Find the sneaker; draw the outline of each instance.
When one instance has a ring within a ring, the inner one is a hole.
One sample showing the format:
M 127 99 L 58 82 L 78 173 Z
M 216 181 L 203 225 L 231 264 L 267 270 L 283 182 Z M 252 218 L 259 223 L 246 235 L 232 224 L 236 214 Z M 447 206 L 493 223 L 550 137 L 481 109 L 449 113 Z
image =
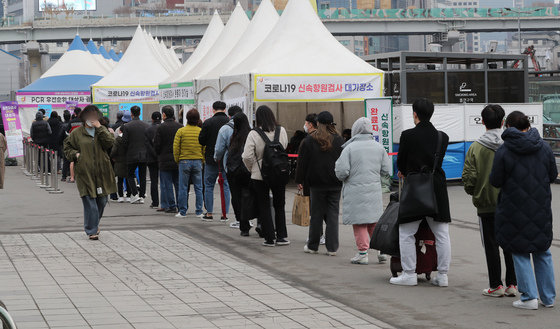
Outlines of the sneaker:
M 152 204 L 151 203 L 150 208 L 155 209 L 153 208 L 158 208 L 160 207 L 156 204 Z
M 212 215 L 204 214 L 202 217 L 202 221 L 206 221 L 209 222 L 213 221 L 213 217 Z
M 250 236 L 249 232 L 247 231 L 241 231 L 240 234 L 240 236 L 246 237 Z
M 174 206 L 173 208 L 169 208 L 165 210 L 165 213 L 176 213 L 178 212 L 176 208 Z
M 368 265 L 369 260 L 368 259 L 368 253 L 362 253 L 358 252 L 351 260 L 352 265 L 353 264 Z
M 119 197 L 117 200 L 118 203 L 124 203 L 125 201 L 125 199 L 123 197 Z
M 187 216 L 185 213 L 184 215 L 179 212 L 180 213 L 178 213 L 174 216 L 177 218 L 186 218 Z
M 382 264 L 386 262 L 387 260 L 387 255 L 383 254 L 382 255 L 380 251 L 378 251 L 378 263 Z
M 138 201 L 139 204 L 144 204 L 145 202 L 145 201 L 143 197 L 140 197 Z
M 128 201 L 132 204 L 136 204 L 139 203 L 139 202 L 141 198 L 138 195 L 134 195 L 130 197 L 130 201 Z
M 275 245 L 274 241 L 264 241 L 262 244 L 263 246 L 268 247 L 275 247 Z
M 338 254 L 335 252 L 327 251 L 325 254 L 328 256 L 335 256 Z
M 403 272 L 400 276 L 396 277 L 392 277 L 390 280 L 390 283 L 395 285 L 410 286 L 416 286 L 417 284 L 417 275 L 415 274 L 408 274 Z
M 290 241 L 284 238 L 280 238 L 276 240 L 276 245 L 279 246 L 286 246 L 290 244 Z
M 502 297 L 505 295 L 505 291 L 506 291 L 502 285 L 500 285 L 496 288 L 490 288 L 484 289 L 482 293 L 484 296 L 495 297 Z
M 443 274 L 439 273 L 431 280 L 432 285 L 442 287 L 448 287 L 448 278 L 447 274 Z
M 545 304 L 540 300 L 539 299 L 539 304 L 545 307 L 546 308 L 553 308 L 554 306 L 554 304 Z
M 198 218 L 201 218 L 202 219 L 204 215 L 205 214 L 200 213 L 202 214 L 200 214 L 194 215 Z
M 230 219 L 225 216 L 221 216 L 220 222 L 221 220 L 221 222 L 225 222 L 230 221 L 228 220 Z
M 509 285 L 505 290 L 505 296 L 510 297 L 516 297 L 518 295 L 518 291 L 517 286 L 513 285 Z
M 314 254 L 318 254 L 318 251 L 317 250 L 313 250 L 309 249 L 307 245 L 304 246 L 304 251 L 305 253 Z
M 239 229 L 240 225 L 239 221 L 236 221 L 229 224 L 230 228 Z
M 131 198 L 128 196 L 124 198 L 125 202 L 130 202 Z
M 325 245 L 326 243 L 325 237 L 323 234 L 320 239 L 320 245 Z
M 532 299 L 526 301 L 518 300 L 513 302 L 513 307 L 520 309 L 533 310 L 538 310 L 538 300 L 536 299 Z

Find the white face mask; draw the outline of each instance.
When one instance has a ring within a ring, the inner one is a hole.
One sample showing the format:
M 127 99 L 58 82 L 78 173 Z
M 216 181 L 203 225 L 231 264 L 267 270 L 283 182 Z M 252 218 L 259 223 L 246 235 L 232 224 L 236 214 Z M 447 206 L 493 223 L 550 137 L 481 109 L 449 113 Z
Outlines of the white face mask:
M 86 122 L 85 122 L 88 127 L 93 127 L 93 125 L 92 120 L 86 120 Z
M 307 132 L 308 134 L 308 128 L 307 124 L 304 124 L 303 128 L 306 134 Z

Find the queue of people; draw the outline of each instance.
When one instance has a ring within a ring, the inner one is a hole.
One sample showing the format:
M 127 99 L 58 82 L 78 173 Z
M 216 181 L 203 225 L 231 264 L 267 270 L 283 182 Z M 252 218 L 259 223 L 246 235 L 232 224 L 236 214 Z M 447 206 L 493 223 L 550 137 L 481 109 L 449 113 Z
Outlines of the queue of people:
M 230 226 L 239 229 L 241 236 L 249 236 L 253 226 L 266 247 L 289 246 L 285 209 L 286 191 L 290 170 L 286 149 L 289 143 L 285 128 L 279 125 L 271 109 L 263 105 L 255 111 L 254 129 L 240 107 L 233 106 L 226 110 L 226 103 L 214 102 L 214 116 L 202 123 L 197 109 L 187 110 L 185 126 L 176 121 L 174 108 L 166 106 L 151 116 L 151 125 L 140 121 L 140 109 L 132 107 L 130 115 L 119 113 L 117 123 L 110 127 L 95 105 L 89 105 L 74 119 L 64 112 L 64 123 L 55 115 L 46 121 L 39 111 L 31 129 L 33 141 L 47 147 L 62 146 L 65 161 L 71 164 L 84 209 L 84 229 L 91 240 L 99 239 L 99 224 L 109 197 L 116 196 L 116 201 L 142 204 L 146 195 L 146 175 L 149 168 L 151 207 L 160 212 L 171 213 L 182 219 L 189 213 L 189 191 L 192 184 L 195 198 L 193 215 L 204 221 L 212 221 L 216 215 L 224 222 L 228 221 L 230 197 L 235 220 Z M 488 105 L 480 113 L 487 131 L 468 149 L 463 172 L 464 187 L 476 207 L 487 265 L 489 286 L 481 294 L 492 297 L 522 297 L 512 306 L 525 309 L 538 309 L 539 303 L 546 307 L 553 307 L 555 298 L 554 276 L 550 247 L 552 240 L 551 184 L 558 174 L 553 153 L 524 114 L 515 110 L 506 117 L 503 131 L 505 112 L 500 105 Z M 310 196 L 310 223 L 308 237 L 302 251 L 318 255 L 321 244 L 325 245 L 327 255 L 336 256 L 339 246 L 339 206 L 342 198 L 342 224 L 352 225 L 357 252 L 350 262 L 361 265 L 369 264 L 370 241 L 377 222 L 383 214 L 383 177 L 391 171 L 391 162 L 385 149 L 375 140 L 370 122 L 365 118 L 357 119 L 344 137 L 338 133 L 332 114 L 326 111 L 306 116 L 303 135 L 289 141 L 293 150 L 296 143 L 298 157 L 294 180 L 302 194 Z M 449 139 L 445 133 L 438 131 L 430 121 L 434 111 L 433 102 L 420 98 L 413 105 L 414 128 L 402 132 L 397 160 L 398 177 L 403 178 L 430 168 L 433 173 L 433 189 L 438 208 L 433 215 L 398 217 L 398 235 L 402 273 L 390 279 L 390 284 L 410 286 L 417 284 L 415 235 L 424 220 L 434 235 L 437 254 L 437 275 L 432 278 L 432 284 L 442 287 L 449 286 L 448 272 L 451 260 L 451 242 L 449 234 L 450 212 L 445 173 L 441 167 Z M 214 189 L 217 180 L 221 188 L 222 214 L 218 216 L 214 201 Z M 502 279 L 500 248 L 506 264 L 505 285 Z M 386 262 L 386 255 L 377 254 L 378 262 Z

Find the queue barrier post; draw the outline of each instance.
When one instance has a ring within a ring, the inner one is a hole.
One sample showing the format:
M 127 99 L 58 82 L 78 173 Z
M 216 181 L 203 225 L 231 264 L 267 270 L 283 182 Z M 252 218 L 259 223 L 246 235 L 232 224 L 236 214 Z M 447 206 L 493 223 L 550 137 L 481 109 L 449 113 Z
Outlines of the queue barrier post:
M 58 152 L 56 151 L 52 151 L 52 159 L 53 159 L 51 168 L 51 187 L 48 189 L 49 193 L 54 194 L 60 194 L 64 192 L 59 189 L 58 182 Z
M 49 186 L 48 183 L 48 162 L 47 164 L 48 158 L 47 154 L 49 150 L 43 147 L 41 149 L 41 184 L 38 186 L 42 188 L 46 188 Z
M 34 151 L 33 174 L 34 174 L 33 179 L 35 180 L 39 180 L 40 178 L 40 166 L 39 161 L 40 151 L 40 147 L 36 144 L 34 144 Z
M 46 186 L 45 190 L 50 192 L 50 191 L 54 190 L 54 184 L 53 180 L 55 177 L 55 170 L 57 170 L 56 166 L 57 166 L 54 156 L 55 151 L 47 149 L 46 151 L 47 155 L 48 162 L 50 170 L 50 174 L 48 170 L 47 173 L 47 177 L 46 182 L 47 188 Z M 49 173 L 50 175 L 50 180 L 49 177 Z
M 27 148 L 26 139 L 24 139 L 22 140 L 23 152 L 23 159 L 22 166 L 20 168 L 24 173 L 26 172 L 26 168 L 27 168 L 26 164 L 27 156 L 26 150 Z

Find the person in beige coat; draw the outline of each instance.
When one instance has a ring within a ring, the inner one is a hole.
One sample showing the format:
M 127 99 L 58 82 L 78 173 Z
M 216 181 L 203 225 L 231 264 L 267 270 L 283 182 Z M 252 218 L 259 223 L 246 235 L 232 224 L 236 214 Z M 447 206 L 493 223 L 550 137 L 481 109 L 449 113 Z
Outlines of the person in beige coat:
M 252 184 L 255 191 L 259 214 L 259 221 L 261 228 L 257 227 L 257 231 L 265 240 L 262 245 L 272 247 L 286 245 L 290 243 L 287 239 L 286 219 L 285 212 L 285 185 L 281 186 L 269 186 L 263 179 L 261 172 L 262 162 L 264 150 L 266 145 L 263 139 L 255 129 L 261 129 L 271 141 L 274 139 L 276 129 L 280 129 L 279 142 L 285 148 L 288 142 L 287 134 L 284 128 L 278 125 L 274 116 L 270 108 L 263 105 L 258 108 L 256 112 L 256 128 L 249 133 L 245 144 L 242 156 L 243 163 L 251 173 Z M 272 192 L 273 198 L 273 205 L 275 213 L 275 224 L 273 224 L 270 206 L 270 192 Z
M 1 132 L 0 134 L 0 189 L 3 189 L 4 184 L 5 166 L 5 153 L 7 149 L 7 141 L 5 137 Z

